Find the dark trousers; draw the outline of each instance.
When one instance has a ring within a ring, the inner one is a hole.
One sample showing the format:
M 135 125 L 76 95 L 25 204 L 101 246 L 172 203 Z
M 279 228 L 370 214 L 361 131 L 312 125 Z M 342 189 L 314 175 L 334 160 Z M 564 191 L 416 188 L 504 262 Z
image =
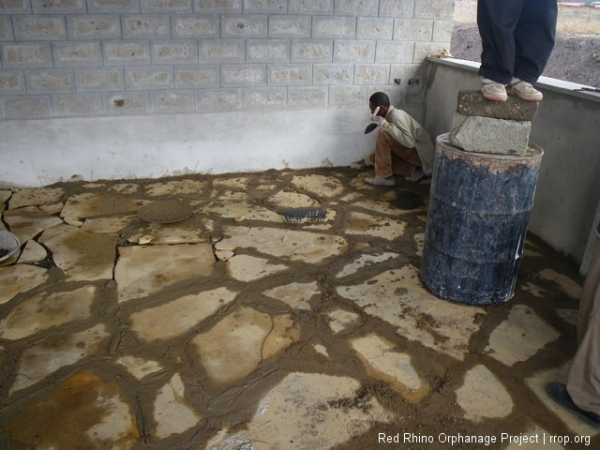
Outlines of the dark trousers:
M 509 84 L 513 76 L 531 83 L 535 83 L 544 70 L 554 46 L 558 8 L 556 0 L 478 0 L 477 11 L 477 20 L 482 43 L 481 65 L 479 74 L 484 77 L 503 84 Z

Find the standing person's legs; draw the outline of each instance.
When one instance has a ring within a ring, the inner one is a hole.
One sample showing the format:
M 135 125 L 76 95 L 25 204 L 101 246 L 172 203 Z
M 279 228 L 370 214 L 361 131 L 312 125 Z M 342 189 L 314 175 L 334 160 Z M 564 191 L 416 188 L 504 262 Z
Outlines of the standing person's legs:
M 574 402 L 579 408 L 600 415 L 600 237 L 597 237 L 589 271 L 585 281 L 579 308 L 578 340 L 579 345 L 568 374 L 567 389 Z
M 509 84 L 514 74 L 516 53 L 515 38 L 514 34 L 524 6 L 525 0 L 478 0 L 477 7 L 477 21 L 482 43 L 481 65 L 479 74 L 483 77 L 505 85 Z
M 568 373 L 567 385 L 557 382 L 549 383 L 546 388 L 549 395 L 560 405 L 593 427 L 600 429 L 600 226 L 599 226 L 590 267 L 581 296 L 579 310 L 578 339 L 578 348 Z
M 558 10 L 557 0 L 527 0 L 524 5 L 522 14 L 514 33 L 516 50 L 514 68 L 514 76 L 519 79 L 534 84 L 545 68 L 555 44 L 556 29 Z

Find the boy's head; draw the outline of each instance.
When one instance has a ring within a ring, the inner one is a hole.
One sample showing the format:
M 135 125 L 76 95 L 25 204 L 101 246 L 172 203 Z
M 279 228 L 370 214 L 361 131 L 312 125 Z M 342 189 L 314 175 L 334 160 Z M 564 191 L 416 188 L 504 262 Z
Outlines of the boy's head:
M 369 99 L 369 108 L 372 114 L 378 106 L 380 109 L 378 115 L 385 116 L 390 106 L 390 101 L 388 95 L 382 92 L 375 92 Z

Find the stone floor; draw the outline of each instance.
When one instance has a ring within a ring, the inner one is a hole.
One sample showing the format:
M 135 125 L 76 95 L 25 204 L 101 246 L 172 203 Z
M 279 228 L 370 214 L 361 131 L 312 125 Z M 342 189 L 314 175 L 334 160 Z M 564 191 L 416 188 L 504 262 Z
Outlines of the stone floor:
M 482 308 L 437 299 L 421 285 L 418 274 L 426 224 L 428 183 L 399 182 L 395 189 L 373 188 L 362 182 L 367 173 L 342 169 L 313 170 L 101 182 L 74 181 L 36 189 L 0 190 L 1 224 L 19 237 L 23 247 L 0 266 L 0 447 L 8 449 L 366 449 L 378 446 L 413 449 L 600 448 L 599 433 L 553 405 L 543 390 L 547 381 L 564 380 L 575 345 L 577 303 L 582 281 L 574 264 L 532 237 L 528 240 L 514 297 L 504 304 Z M 138 210 L 150 201 L 177 198 L 194 207 L 192 216 L 169 224 L 148 223 L 138 216 Z M 282 212 L 296 208 L 325 208 L 328 214 L 325 222 L 285 223 Z

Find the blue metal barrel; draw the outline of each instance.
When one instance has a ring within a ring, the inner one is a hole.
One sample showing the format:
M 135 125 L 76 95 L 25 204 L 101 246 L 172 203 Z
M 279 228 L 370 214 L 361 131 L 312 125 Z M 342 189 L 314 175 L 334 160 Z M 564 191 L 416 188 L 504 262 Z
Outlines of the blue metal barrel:
M 530 144 L 528 151 L 522 156 L 486 154 L 466 152 L 450 144 L 446 133 L 436 138 L 436 154 L 432 179 L 429 208 L 420 276 L 426 287 L 438 297 L 467 304 L 488 305 L 505 302 L 513 296 L 525 239 L 543 152 L 541 148 Z

